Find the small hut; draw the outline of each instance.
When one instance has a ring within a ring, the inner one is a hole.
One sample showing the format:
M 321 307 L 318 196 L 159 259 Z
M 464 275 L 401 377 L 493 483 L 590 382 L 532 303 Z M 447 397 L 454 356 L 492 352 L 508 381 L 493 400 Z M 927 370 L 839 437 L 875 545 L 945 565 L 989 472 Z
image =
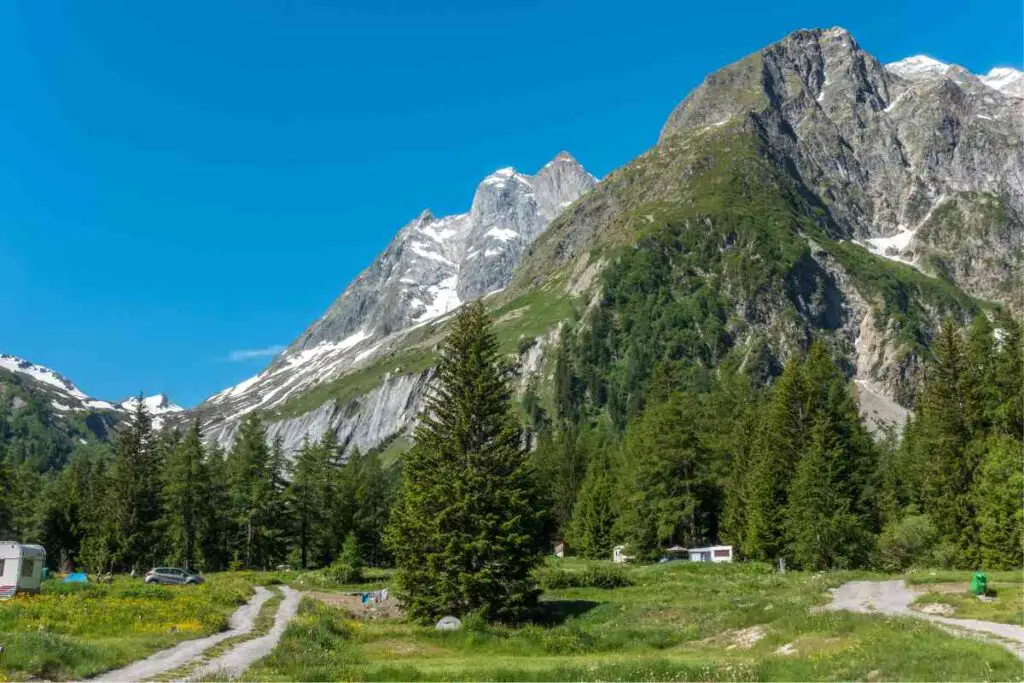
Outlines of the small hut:
M 39 591 L 46 556 L 45 549 L 38 545 L 27 545 L 9 541 L 0 541 L 0 600 L 12 597 L 18 592 L 35 592 Z
M 554 555 L 560 558 L 564 558 L 568 551 L 568 544 L 562 539 L 560 539 L 555 542 L 554 549 Z

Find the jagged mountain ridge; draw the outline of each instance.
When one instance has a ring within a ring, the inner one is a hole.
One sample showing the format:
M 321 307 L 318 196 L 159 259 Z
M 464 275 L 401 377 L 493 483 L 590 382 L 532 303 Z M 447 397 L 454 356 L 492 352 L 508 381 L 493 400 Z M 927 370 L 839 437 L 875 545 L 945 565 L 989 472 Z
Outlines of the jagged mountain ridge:
M 38 399 L 41 408 L 55 419 L 82 418 L 91 431 L 98 437 L 106 437 L 111 429 L 128 413 L 134 409 L 137 397 L 118 402 L 106 401 L 89 396 L 65 376 L 47 367 L 16 356 L 0 353 L 0 401 L 9 405 L 9 409 L 17 413 L 23 405 L 26 399 L 11 392 L 10 398 L 5 385 L 17 385 L 19 392 Z M 164 393 L 142 398 L 147 410 L 153 418 L 154 427 L 158 429 L 162 427 L 165 416 L 183 412 L 183 408 L 172 403 Z
M 466 301 L 493 293 L 507 285 L 524 249 L 546 228 L 550 221 L 597 182 L 571 155 L 563 151 L 533 175 L 522 174 L 511 168 L 502 168 L 480 181 L 467 213 L 437 218 L 428 209 L 400 230 L 384 252 L 352 282 L 322 316 L 305 331 L 260 374 L 207 399 L 195 410 L 210 437 L 227 444 L 242 417 L 252 409 L 271 410 L 283 404 L 292 396 L 370 362 L 384 354 L 402 334 L 443 317 Z M 298 442 L 289 436 L 287 448 L 294 448 Z
M 1024 101 L 1013 95 L 1012 79 L 998 78 L 1013 70 L 999 69 L 993 78 L 975 76 L 962 68 L 919 56 L 884 66 L 861 49 L 847 31 L 837 28 L 824 31 L 801 31 L 712 75 L 671 114 L 661 137 L 716 124 L 753 112 L 775 150 L 794 163 L 801 179 L 824 203 L 842 238 L 860 240 L 881 255 L 914 265 L 927 273 L 945 275 L 974 295 L 1010 303 L 1019 309 L 1023 303 L 1008 284 L 1021 267 L 1019 244 L 1024 204 Z M 967 211 L 993 212 L 979 204 L 1000 204 L 1001 224 L 973 231 L 976 239 L 967 253 L 958 253 L 937 223 L 950 202 L 968 205 Z
M 758 338 L 766 342 L 774 363 L 781 363 L 812 335 L 826 335 L 848 356 L 851 375 L 872 410 L 895 420 L 904 417 L 927 341 L 938 316 L 977 309 L 958 287 L 985 298 L 1012 302 L 1012 279 L 1019 274 L 1018 224 L 1022 191 L 1020 100 L 993 86 L 992 79 L 1013 80 L 998 72 L 982 80 L 956 68 L 911 79 L 863 52 L 846 30 L 799 31 L 709 76 L 670 116 L 655 148 L 615 172 L 563 212 L 525 252 L 510 287 L 488 301 L 498 314 L 499 331 L 514 337 L 537 306 L 525 300 L 539 289 L 554 298 L 582 297 L 594 306 L 601 273 L 619 246 L 633 245 L 666 206 L 687 212 L 716 190 L 709 169 L 742 148 L 773 169 L 768 172 L 795 212 L 818 226 L 820 237 L 796 234 L 807 252 L 773 291 L 756 293 L 753 300 L 736 301 L 727 336 L 738 349 Z M 301 389 L 284 400 L 265 392 L 259 400 L 302 409 L 267 411 L 271 433 L 283 436 L 291 448 L 328 430 L 364 449 L 412 426 L 430 376 L 428 359 L 412 366 L 387 360 L 423 343 L 399 333 L 376 343 L 357 325 L 329 312 L 322 324 L 312 326 L 264 375 L 323 345 L 316 328 L 342 330 L 338 351 L 357 356 L 379 343 L 390 355 L 374 350 L 361 366 L 374 370 L 364 382 L 354 368 L 305 365 L 313 378 L 324 372 L 346 386 L 321 395 Z M 552 317 L 525 356 L 528 371 L 546 382 L 545 364 L 563 318 Z M 230 442 L 218 396 L 206 403 L 215 440 Z M 715 226 L 716 216 L 708 215 L 687 224 L 691 231 Z M 877 279 L 903 288 L 894 304 Z M 912 275 L 878 258 L 882 256 L 930 275 Z M 437 220 L 427 214 L 406 227 L 430 228 Z M 763 173 L 755 165 L 739 173 Z M 249 389 L 246 383 L 221 395 Z

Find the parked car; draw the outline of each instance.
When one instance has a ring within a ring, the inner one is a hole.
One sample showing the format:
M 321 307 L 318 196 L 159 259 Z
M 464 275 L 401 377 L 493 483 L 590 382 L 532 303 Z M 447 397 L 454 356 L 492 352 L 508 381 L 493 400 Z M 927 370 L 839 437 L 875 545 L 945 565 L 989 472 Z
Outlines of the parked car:
M 182 585 L 196 585 L 204 582 L 203 577 L 180 568 L 164 567 L 153 568 L 145 574 L 144 581 L 148 583 Z

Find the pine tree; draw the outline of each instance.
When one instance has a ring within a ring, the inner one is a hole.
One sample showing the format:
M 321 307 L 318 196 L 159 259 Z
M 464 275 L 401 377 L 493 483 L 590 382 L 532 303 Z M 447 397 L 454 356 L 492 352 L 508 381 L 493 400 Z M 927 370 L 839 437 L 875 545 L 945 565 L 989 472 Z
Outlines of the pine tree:
M 511 369 L 501 358 L 482 303 L 476 302 L 461 308 L 441 349 L 436 378 L 415 434 L 415 444 L 405 458 L 402 494 L 387 535 L 397 565 L 396 584 L 408 614 L 423 621 L 449 614 L 465 615 L 476 611 L 486 618 L 517 621 L 534 605 L 538 593 L 531 572 L 541 559 L 543 547 L 536 508 L 536 496 L 527 469 L 520 428 L 511 408 Z
M 112 477 L 112 495 L 109 502 L 113 524 L 113 564 L 124 569 L 141 569 L 156 562 L 160 546 L 159 531 L 161 482 L 159 459 L 155 449 L 150 417 L 140 394 L 126 425 L 117 433 L 114 451 L 115 455 Z
M 228 476 L 235 533 L 232 548 L 236 561 L 249 568 L 267 569 L 276 565 L 282 554 L 282 527 L 286 524 L 282 502 L 284 457 L 277 442 L 274 448 L 268 448 L 265 427 L 258 416 L 249 413 L 240 425 L 237 438 L 229 457 Z
M 1001 434 L 989 440 L 973 493 L 978 511 L 980 556 L 983 566 L 993 569 L 1020 569 L 1024 564 L 1024 473 L 1021 466 L 1022 445 L 1020 440 Z
M 687 546 L 699 545 L 711 540 L 713 510 L 705 504 L 715 498 L 708 454 L 694 429 L 692 408 L 683 394 L 675 392 L 663 402 L 648 406 L 642 417 L 632 425 L 626 436 L 626 451 L 629 464 L 629 492 L 623 515 L 624 528 L 630 529 L 630 550 L 641 557 L 655 557 L 664 545 L 681 544 Z
M 810 440 L 799 461 L 789 494 L 786 509 L 787 554 L 796 567 L 813 570 L 844 568 L 860 565 L 867 551 L 866 535 L 854 512 L 853 484 L 850 480 L 850 449 L 826 411 L 817 416 L 811 431 Z
M 183 440 L 173 449 L 167 466 L 163 496 L 164 504 L 164 522 L 167 529 L 170 561 L 187 569 L 194 569 L 199 565 L 202 505 L 204 488 L 208 485 L 202 436 L 198 421 L 194 421 Z
M 972 374 L 961 335 L 952 320 L 946 320 L 933 345 L 934 361 L 929 367 L 919 402 L 919 413 L 913 440 L 916 451 L 912 458 L 920 473 L 922 509 L 935 523 L 956 564 L 965 567 L 973 566 L 978 562 L 976 516 L 970 491 L 981 450 L 970 447 L 979 412 L 976 401 L 977 391 L 971 386 Z
M 804 446 L 808 429 L 808 404 L 801 361 L 795 358 L 788 363 L 773 390 L 758 432 L 753 435 L 750 453 L 750 471 L 744 488 L 747 502 L 743 554 L 750 559 L 773 560 L 779 556 L 784 546 L 784 511 L 788 496 L 788 489 Z
M 10 502 L 15 498 L 16 493 L 13 480 L 7 460 L 0 449 L 0 537 L 14 537 L 14 513 Z
M 616 472 L 613 464 L 609 446 L 605 446 L 597 451 L 591 458 L 588 469 L 572 512 L 572 519 L 569 528 L 568 540 L 571 547 L 583 556 L 595 559 L 607 559 L 611 554 L 614 543 L 614 531 L 618 522 L 619 512 L 616 503 Z
M 292 467 L 291 478 L 286 494 L 286 498 L 290 509 L 290 516 L 294 523 L 293 536 L 298 556 L 298 563 L 301 568 L 306 569 L 314 557 L 320 561 L 321 550 L 320 535 L 325 529 L 327 509 L 325 497 L 325 459 L 321 442 L 311 443 L 306 441 L 296 456 Z
M 203 468 L 206 474 L 206 483 L 201 489 L 201 497 L 198 504 L 199 550 L 203 571 L 214 571 L 226 569 L 230 560 L 230 540 L 233 536 L 232 503 L 229 490 L 227 469 L 223 450 L 215 444 L 209 444 L 204 449 L 204 463 Z

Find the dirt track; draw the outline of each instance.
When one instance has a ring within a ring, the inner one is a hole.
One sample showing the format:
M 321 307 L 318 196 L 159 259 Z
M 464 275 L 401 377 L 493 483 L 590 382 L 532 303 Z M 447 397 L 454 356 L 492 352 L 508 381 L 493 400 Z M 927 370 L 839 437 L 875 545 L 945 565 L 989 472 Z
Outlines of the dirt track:
M 225 631 L 203 638 L 185 641 L 173 647 L 159 652 L 120 669 L 109 671 L 92 680 L 99 681 L 138 681 L 154 677 L 188 664 L 207 650 L 226 639 L 249 633 L 252 629 L 256 618 L 265 602 L 272 597 L 272 593 L 262 586 L 256 586 L 254 595 L 248 602 L 233 613 L 229 620 L 229 629 Z
M 834 591 L 832 603 L 825 609 L 870 613 L 879 613 L 919 618 L 944 625 L 948 631 L 961 635 L 966 631 L 1000 644 L 1024 662 L 1024 626 L 970 619 L 960 619 L 927 614 L 911 609 L 910 605 L 920 594 L 907 586 L 903 580 L 874 582 L 870 581 L 858 581 L 846 583 Z
M 191 672 L 185 680 L 199 680 L 212 677 L 221 680 L 231 680 L 239 677 L 254 663 L 266 656 L 275 648 L 288 624 L 296 614 L 302 593 L 282 584 L 280 589 L 285 597 L 278 609 L 273 626 L 267 634 L 238 644 L 221 655 Z

